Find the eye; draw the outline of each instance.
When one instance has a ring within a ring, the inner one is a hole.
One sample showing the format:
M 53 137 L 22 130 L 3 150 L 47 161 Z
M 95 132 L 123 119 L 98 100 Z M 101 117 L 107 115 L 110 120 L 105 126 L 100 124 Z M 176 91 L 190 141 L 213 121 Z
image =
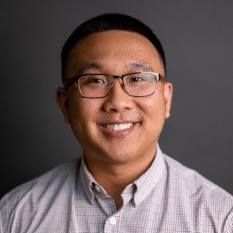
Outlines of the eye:
M 134 76 L 136 77 L 132 77 L 129 79 L 129 83 L 130 81 L 131 83 L 134 82 L 139 82 L 146 81 L 146 78 L 141 76 Z
M 88 82 L 85 83 L 93 83 L 100 84 L 105 83 L 103 79 L 97 78 L 92 78 L 86 81 Z
M 86 85 L 99 84 L 104 84 L 106 83 L 105 79 L 107 79 L 103 76 L 99 75 L 89 75 L 85 76 L 82 76 L 81 80 L 80 80 L 82 84 L 82 85 Z

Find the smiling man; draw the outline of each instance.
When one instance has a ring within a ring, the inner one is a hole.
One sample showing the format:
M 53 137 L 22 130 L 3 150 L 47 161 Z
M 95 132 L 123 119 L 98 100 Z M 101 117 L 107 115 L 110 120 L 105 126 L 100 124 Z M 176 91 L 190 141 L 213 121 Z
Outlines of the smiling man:
M 0 202 L 0 232 L 103 232 L 228 232 L 233 232 L 233 198 L 223 190 L 204 178 L 194 171 L 189 169 L 162 153 L 158 145 L 158 141 L 165 121 L 170 115 L 172 92 L 172 84 L 166 81 L 166 64 L 163 49 L 158 39 L 148 27 L 139 21 L 126 15 L 116 14 L 106 14 L 94 18 L 80 25 L 69 38 L 63 47 L 62 56 L 62 76 L 64 87 L 57 89 L 57 100 L 66 121 L 71 127 L 75 136 L 82 146 L 83 152 L 82 158 L 60 166 L 40 177 L 17 188 L 5 196 Z
M 172 87 L 170 83 L 160 82 L 161 75 L 165 75 L 164 66 L 159 54 L 149 40 L 141 35 L 133 32 L 114 30 L 91 34 L 80 40 L 72 49 L 67 59 L 67 64 L 65 68 L 64 79 L 69 82 L 65 89 L 59 88 L 57 92 L 57 99 L 66 120 L 71 126 L 76 137 L 82 145 L 84 157 L 89 170 L 96 180 L 107 192 L 111 196 L 115 197 L 117 208 L 122 206 L 121 194 L 124 188 L 146 171 L 154 159 L 157 148 L 157 142 L 163 126 L 165 118 L 168 117 L 171 103 Z

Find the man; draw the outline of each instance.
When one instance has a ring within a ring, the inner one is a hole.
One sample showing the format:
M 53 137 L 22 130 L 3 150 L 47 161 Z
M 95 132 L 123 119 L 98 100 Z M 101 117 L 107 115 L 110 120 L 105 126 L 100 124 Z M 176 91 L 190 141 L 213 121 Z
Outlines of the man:
M 158 39 L 148 27 L 139 21 L 128 16 L 117 14 L 106 14 L 94 18 L 84 23 L 76 29 L 64 45 L 62 53 L 62 76 L 64 88 L 57 88 L 57 102 L 64 116 L 65 122 L 69 123 L 77 139 L 82 146 L 83 152 L 82 158 L 60 166 L 42 176 L 19 187 L 9 193 L 0 202 L 0 231 L 16 233 L 31 232 L 89 232 L 165 232 L 218 232 L 233 233 L 233 197 L 194 171 L 189 169 L 162 153 L 158 145 L 158 140 L 166 118 L 170 116 L 172 93 L 172 84 L 166 81 L 166 64 L 163 49 Z

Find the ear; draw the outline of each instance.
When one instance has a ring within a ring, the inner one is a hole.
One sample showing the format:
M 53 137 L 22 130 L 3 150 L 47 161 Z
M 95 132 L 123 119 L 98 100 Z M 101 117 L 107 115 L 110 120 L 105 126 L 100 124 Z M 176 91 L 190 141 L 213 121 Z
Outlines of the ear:
M 69 115 L 68 94 L 67 90 L 65 88 L 59 87 L 58 89 L 57 87 L 56 94 L 56 101 L 60 108 L 62 112 L 64 117 L 64 121 L 67 123 L 69 123 Z
M 172 84 L 168 82 L 164 83 L 164 92 L 165 108 L 165 117 L 168 118 L 170 117 L 171 104 L 172 100 L 173 88 Z

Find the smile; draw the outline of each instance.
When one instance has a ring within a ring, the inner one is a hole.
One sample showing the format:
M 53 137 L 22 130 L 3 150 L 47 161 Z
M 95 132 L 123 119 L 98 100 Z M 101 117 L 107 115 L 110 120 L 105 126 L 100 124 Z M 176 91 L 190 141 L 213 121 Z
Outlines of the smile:
M 121 124 L 109 124 L 105 126 L 108 130 L 115 131 L 119 131 L 128 129 L 134 124 L 132 123 L 123 123 Z

